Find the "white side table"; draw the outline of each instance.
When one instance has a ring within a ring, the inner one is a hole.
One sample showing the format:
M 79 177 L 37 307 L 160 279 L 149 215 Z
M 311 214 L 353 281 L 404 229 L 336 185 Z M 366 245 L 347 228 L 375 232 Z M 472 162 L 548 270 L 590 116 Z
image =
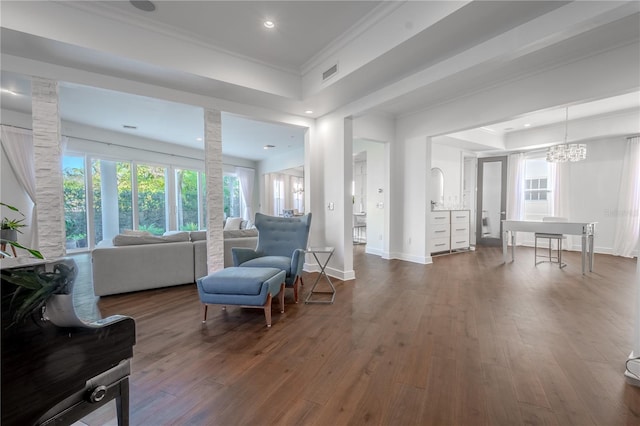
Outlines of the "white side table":
M 305 300 L 305 304 L 314 303 L 329 304 L 333 304 L 335 298 L 336 290 L 328 275 L 326 274 L 325 270 L 328 263 L 334 252 L 334 247 L 309 247 L 305 252 L 313 255 L 317 263 L 320 268 L 320 272 Z M 331 291 L 315 291 L 315 289 L 320 280 L 323 276 L 329 284 L 331 288 Z M 331 294 L 331 300 L 311 300 L 314 294 Z M 322 263 L 317 254 L 327 254 L 326 260 Z

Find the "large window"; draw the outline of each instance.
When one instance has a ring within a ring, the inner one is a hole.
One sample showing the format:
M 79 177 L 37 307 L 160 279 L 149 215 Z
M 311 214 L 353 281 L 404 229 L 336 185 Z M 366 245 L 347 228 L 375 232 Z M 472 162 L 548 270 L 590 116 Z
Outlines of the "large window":
M 161 235 L 166 231 L 167 227 L 166 194 L 166 175 L 167 169 L 164 167 L 144 165 L 137 165 L 136 170 L 137 195 L 138 207 L 138 229 L 147 231 L 155 235 Z
M 225 174 L 223 177 L 223 193 L 224 211 L 225 217 L 241 217 L 243 208 L 242 201 L 242 197 L 240 189 L 240 184 L 238 179 L 235 175 L 229 174 Z
M 91 158 L 86 163 L 83 155 L 65 155 L 63 160 L 65 215 L 67 230 L 67 248 L 87 248 L 106 240 L 110 240 L 116 235 L 126 230 L 145 230 L 159 236 L 168 230 L 194 230 L 206 228 L 206 182 L 204 173 L 199 171 L 159 165 L 151 165 L 125 161 Z M 241 217 L 246 208 L 238 177 L 233 174 L 225 174 L 223 178 L 224 212 L 226 216 Z M 86 173 L 85 167 L 90 167 L 92 173 Z M 92 237 L 89 241 L 87 235 Z
M 299 212 L 304 212 L 304 178 L 300 177 L 292 176 L 291 179 L 291 183 L 293 195 L 293 209 Z
M 284 180 L 282 174 L 273 180 L 273 208 L 274 206 L 273 214 L 276 216 L 283 214 L 283 209 L 285 209 L 285 203 Z
M 63 188 L 66 236 L 67 241 L 66 245 L 66 249 L 84 248 L 88 247 L 87 238 L 86 177 L 84 156 L 65 156 L 63 159 Z
M 526 201 L 545 200 L 549 199 L 548 198 L 549 189 L 547 186 L 548 180 L 547 176 L 543 178 L 533 178 L 525 180 L 525 191 L 524 193 Z
M 201 212 L 199 207 L 201 199 L 199 190 L 200 186 L 200 175 L 198 171 L 177 169 L 176 172 L 176 187 L 177 209 L 177 225 L 178 229 L 188 231 L 200 229 L 200 220 Z
M 92 175 L 93 221 L 93 233 L 95 237 L 95 242 L 99 242 L 106 238 L 110 239 L 124 230 L 133 229 L 133 202 L 132 179 L 132 165 L 128 162 L 119 162 L 95 159 L 91 161 Z
M 552 189 L 550 184 L 551 180 L 551 172 L 549 163 L 543 158 L 530 158 L 525 160 L 524 216 L 525 220 L 541 220 L 543 217 L 552 215 L 551 209 Z

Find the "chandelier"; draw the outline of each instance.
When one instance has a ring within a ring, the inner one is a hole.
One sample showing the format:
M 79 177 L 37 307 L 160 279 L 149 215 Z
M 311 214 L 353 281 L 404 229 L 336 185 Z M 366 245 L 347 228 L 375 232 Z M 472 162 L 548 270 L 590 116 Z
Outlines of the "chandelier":
M 552 146 L 548 148 L 546 155 L 546 161 L 551 162 L 568 162 L 566 161 L 575 162 L 586 159 L 586 144 L 578 144 L 574 143 L 570 144 L 567 143 L 568 137 L 568 106 L 566 110 L 564 143 L 562 144 Z

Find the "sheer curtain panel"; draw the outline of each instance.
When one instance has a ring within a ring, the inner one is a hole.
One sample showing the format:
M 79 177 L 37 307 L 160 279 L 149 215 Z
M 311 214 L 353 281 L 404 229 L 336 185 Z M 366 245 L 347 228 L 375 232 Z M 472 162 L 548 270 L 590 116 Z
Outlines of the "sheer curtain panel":
M 551 181 L 552 195 L 551 216 L 565 217 L 571 222 L 570 201 L 570 163 L 551 163 L 550 173 Z M 573 247 L 573 237 L 566 234 L 566 249 L 571 250 Z
M 509 154 L 508 161 L 507 203 L 507 219 L 512 220 L 523 220 L 524 216 L 524 193 L 525 171 L 525 157 L 524 153 Z
M 1 136 L 2 146 L 19 183 L 28 195 L 33 203 L 31 215 L 31 221 L 30 225 L 31 235 L 30 247 L 38 249 L 37 225 L 36 187 L 34 151 L 32 134 L 31 130 L 23 129 L 1 125 Z
M 236 167 L 236 174 L 240 183 L 240 187 L 245 204 L 246 208 L 243 215 L 243 219 L 248 220 L 253 220 L 252 204 L 254 188 L 255 170 L 253 169 L 241 167 Z
M 618 204 L 615 236 L 614 239 L 614 254 L 619 256 L 632 257 L 632 253 L 636 248 L 640 234 L 640 136 L 627 138 L 627 143 L 622 170 Z

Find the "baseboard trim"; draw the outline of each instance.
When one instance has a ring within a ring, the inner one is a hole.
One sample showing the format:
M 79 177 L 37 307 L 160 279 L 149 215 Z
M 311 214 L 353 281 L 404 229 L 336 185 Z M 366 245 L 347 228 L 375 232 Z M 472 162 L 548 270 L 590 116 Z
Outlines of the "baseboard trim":
M 342 271 L 328 266 L 325 269 L 326 274 L 331 277 L 344 281 L 355 280 L 355 270 L 346 271 Z M 314 263 L 305 263 L 302 270 L 309 273 L 320 272 L 320 266 Z

